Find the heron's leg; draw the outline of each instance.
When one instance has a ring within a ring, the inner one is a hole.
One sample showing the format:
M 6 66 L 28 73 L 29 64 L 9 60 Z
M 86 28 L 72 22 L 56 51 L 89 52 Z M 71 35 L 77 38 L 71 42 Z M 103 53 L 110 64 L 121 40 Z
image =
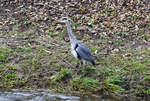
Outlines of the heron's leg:
M 85 69 L 87 65 L 87 61 L 83 60 L 83 68 Z
M 86 61 L 84 59 L 83 61 L 83 65 L 85 68 L 86 64 Z
M 80 61 L 80 65 L 82 68 L 83 64 L 83 60 Z

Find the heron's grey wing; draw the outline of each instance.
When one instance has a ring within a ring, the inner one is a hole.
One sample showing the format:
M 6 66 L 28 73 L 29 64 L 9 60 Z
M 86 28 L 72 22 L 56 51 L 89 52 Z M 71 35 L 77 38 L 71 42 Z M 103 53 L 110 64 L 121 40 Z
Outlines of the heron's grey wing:
M 90 61 L 93 60 L 93 59 L 90 52 L 89 48 L 84 44 L 83 43 L 79 43 L 77 48 L 76 49 L 77 54 L 83 59 Z

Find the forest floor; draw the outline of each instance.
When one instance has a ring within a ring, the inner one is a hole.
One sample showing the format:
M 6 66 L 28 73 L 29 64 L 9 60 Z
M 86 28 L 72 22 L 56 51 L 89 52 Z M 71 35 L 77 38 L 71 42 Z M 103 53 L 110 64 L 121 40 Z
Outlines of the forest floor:
M 150 97 L 150 2 L 147 0 L 118 0 L 116 3 L 115 0 L 64 0 L 66 1 L 58 0 L 48 0 L 44 1 L 40 0 L 17 0 L 13 1 L 1 0 L 0 3 L 0 80 L 0 89 L 10 89 L 14 88 L 21 89 L 48 89 L 68 94 L 77 95 L 82 95 L 86 94 L 95 95 L 99 95 L 103 94 L 115 96 L 137 98 L 145 100 Z M 96 66 L 93 66 L 89 63 L 84 66 L 85 67 L 77 65 L 79 62 L 72 55 L 70 51 L 70 45 L 65 25 L 58 22 L 59 19 L 64 16 L 70 18 L 73 32 L 76 37 L 87 45 L 88 45 L 97 64 Z

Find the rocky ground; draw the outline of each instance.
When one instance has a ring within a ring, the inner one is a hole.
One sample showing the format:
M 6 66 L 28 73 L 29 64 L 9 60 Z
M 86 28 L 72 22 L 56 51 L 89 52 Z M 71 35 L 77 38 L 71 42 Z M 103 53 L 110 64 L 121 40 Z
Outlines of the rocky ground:
M 77 95 L 82 94 L 97 94 L 95 95 L 104 94 L 109 94 L 115 96 L 138 98 L 145 100 L 149 98 L 150 94 L 150 4 L 149 0 L 76 0 L 25 0 L 1 0 L 0 3 L 0 80 L 0 89 L 7 89 L 15 88 L 24 89 L 52 89 L 59 92 L 68 93 Z M 71 20 L 71 24 L 74 35 L 80 40 L 89 46 L 92 53 L 96 61 L 97 65 L 93 67 L 90 63 L 83 67 L 83 66 L 76 65 L 80 62 L 75 60 L 70 51 L 69 39 L 66 30 L 66 26 L 58 22 L 59 18 L 66 16 Z

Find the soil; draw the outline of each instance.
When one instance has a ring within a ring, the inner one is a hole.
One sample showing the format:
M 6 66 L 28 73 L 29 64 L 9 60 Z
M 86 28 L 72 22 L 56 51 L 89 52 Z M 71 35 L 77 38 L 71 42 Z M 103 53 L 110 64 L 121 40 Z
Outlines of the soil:
M 0 80 L 0 89 L 19 88 L 27 89 L 25 88 L 40 89 L 38 88 L 51 89 L 61 92 L 71 92 L 71 94 L 77 94 L 78 92 L 82 93 L 86 91 L 91 94 L 100 94 L 104 93 L 116 96 L 120 95 L 124 97 L 127 96 L 133 98 L 139 98 L 145 100 L 149 99 L 150 93 L 149 83 L 150 77 L 149 78 L 150 70 L 150 60 L 149 62 L 150 54 L 150 2 L 147 0 L 74 0 L 45 0 L 47 1 L 39 0 L 1 0 L 0 3 L 0 64 Z M 85 67 L 77 65 L 76 61 L 70 52 L 70 48 L 69 39 L 66 30 L 66 26 L 60 23 L 59 20 L 62 17 L 66 17 L 70 18 L 73 34 L 80 40 L 89 46 L 94 57 L 97 63 L 97 64 L 94 68 L 89 62 Z M 112 82 L 111 78 L 116 78 Z

